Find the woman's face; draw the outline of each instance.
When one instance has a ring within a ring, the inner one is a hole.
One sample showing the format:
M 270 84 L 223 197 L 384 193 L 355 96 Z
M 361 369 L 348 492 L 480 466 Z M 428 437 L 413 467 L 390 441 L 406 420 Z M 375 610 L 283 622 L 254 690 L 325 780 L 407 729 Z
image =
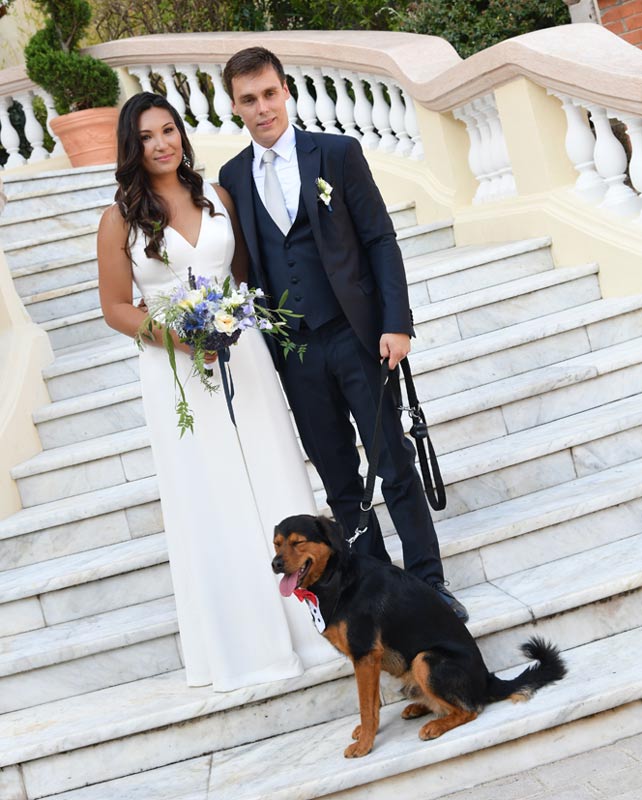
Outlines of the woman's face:
M 161 176 L 176 171 L 180 165 L 183 154 L 181 135 L 170 112 L 161 108 L 153 107 L 141 113 L 138 122 L 138 127 L 140 139 L 143 145 L 142 166 L 148 174 Z

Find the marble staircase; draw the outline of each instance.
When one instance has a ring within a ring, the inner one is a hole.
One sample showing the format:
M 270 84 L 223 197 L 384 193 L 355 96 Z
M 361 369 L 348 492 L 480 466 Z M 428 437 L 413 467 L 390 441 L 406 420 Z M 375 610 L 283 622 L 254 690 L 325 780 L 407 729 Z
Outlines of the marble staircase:
M 49 331 L 56 358 L 44 372 L 52 403 L 33 414 L 44 451 L 13 469 L 24 507 L 0 525 L 0 800 L 139 798 L 181 800 L 390 796 L 435 797 L 474 784 L 477 763 L 487 781 L 536 758 L 543 762 L 586 749 L 642 730 L 639 655 L 642 637 L 642 296 L 601 300 L 595 263 L 555 270 L 548 238 L 457 248 L 450 219 L 430 226 L 417 225 L 412 202 L 390 209 L 404 254 L 417 330 L 411 364 L 448 490 L 448 508 L 435 515 L 448 580 L 471 612 L 470 624 L 491 669 L 513 671 L 520 666 L 519 644 L 535 631 L 557 641 L 572 668 L 566 680 L 539 693 L 528 705 L 492 705 L 476 721 L 429 744 L 418 741 L 415 724 L 398 720 L 399 696 L 392 681 L 383 686 L 382 728 L 371 756 L 352 762 L 342 757 L 358 708 L 350 665 L 342 658 L 288 681 L 222 694 L 185 687 L 154 467 L 141 407 L 136 345 L 103 324 L 97 297 L 95 234 L 101 210 L 112 201 L 114 185 L 109 167 L 6 180 L 9 202 L 0 222 L 0 236 L 16 287 L 33 319 Z M 378 490 L 376 499 L 391 554 L 400 562 L 400 548 Z M 326 506 L 321 483 L 309 467 L 320 510 Z

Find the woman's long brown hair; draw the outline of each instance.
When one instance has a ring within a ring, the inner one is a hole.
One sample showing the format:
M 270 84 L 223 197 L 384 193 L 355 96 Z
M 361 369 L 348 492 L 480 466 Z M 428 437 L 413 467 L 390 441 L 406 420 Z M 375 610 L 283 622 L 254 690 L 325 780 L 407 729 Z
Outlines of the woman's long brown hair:
M 170 113 L 180 134 L 184 156 L 177 171 L 179 180 L 189 188 L 195 206 L 209 209 L 210 216 L 215 216 L 214 204 L 203 194 L 203 179 L 191 166 L 194 162 L 194 153 L 186 134 L 184 123 L 176 110 L 163 96 L 148 92 L 142 92 L 130 98 L 121 109 L 118 122 L 118 155 L 116 177 L 118 184 L 115 199 L 119 209 L 129 228 L 126 249 L 127 255 L 131 258 L 131 245 L 140 230 L 144 235 L 146 242 L 145 252 L 148 257 L 162 260 L 161 247 L 165 228 L 169 223 L 168 211 L 161 197 L 152 190 L 148 175 L 142 165 L 143 147 L 138 127 L 140 115 L 152 107 L 164 109 Z

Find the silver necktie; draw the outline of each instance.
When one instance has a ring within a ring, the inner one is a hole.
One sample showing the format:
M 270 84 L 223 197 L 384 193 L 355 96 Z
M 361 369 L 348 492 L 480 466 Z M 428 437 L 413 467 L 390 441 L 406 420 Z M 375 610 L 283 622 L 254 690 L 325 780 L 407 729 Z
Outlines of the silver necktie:
M 265 173 L 264 190 L 265 204 L 266 208 L 273 220 L 283 233 L 286 236 L 291 227 L 291 223 L 281 185 L 273 163 L 277 154 L 272 150 L 266 150 L 262 157 Z

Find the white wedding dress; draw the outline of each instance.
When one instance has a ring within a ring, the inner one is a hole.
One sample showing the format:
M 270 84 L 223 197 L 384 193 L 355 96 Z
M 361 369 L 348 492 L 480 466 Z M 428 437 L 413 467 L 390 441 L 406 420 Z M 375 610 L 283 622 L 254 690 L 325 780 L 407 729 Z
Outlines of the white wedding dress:
M 190 356 L 177 351 L 177 364 L 194 417 L 194 431 L 179 438 L 172 371 L 164 348 L 147 345 L 140 356 L 140 375 L 145 412 L 157 474 L 188 685 L 211 685 L 215 691 L 228 691 L 245 686 L 296 676 L 307 667 L 336 658 L 336 652 L 316 630 L 306 607 L 293 598 L 281 598 L 276 577 L 271 570 L 273 528 L 285 516 L 301 513 L 316 513 L 314 500 L 277 377 L 261 332 L 247 329 L 231 349 L 230 367 L 235 389 L 233 405 L 237 429 L 230 420 L 222 387 L 211 396 L 191 374 Z M 181 280 L 186 281 L 190 265 L 194 275 L 227 277 L 235 245 L 229 218 L 214 189 L 206 183 L 204 191 L 219 213 L 213 218 L 203 209 L 200 234 L 194 248 L 174 228 L 165 229 L 165 242 L 171 269 L 157 259 L 146 258 L 142 235 L 131 247 L 134 280 L 144 298 L 170 291 Z M 219 364 L 214 364 L 214 377 L 220 377 Z

